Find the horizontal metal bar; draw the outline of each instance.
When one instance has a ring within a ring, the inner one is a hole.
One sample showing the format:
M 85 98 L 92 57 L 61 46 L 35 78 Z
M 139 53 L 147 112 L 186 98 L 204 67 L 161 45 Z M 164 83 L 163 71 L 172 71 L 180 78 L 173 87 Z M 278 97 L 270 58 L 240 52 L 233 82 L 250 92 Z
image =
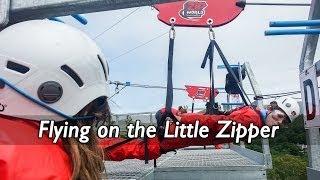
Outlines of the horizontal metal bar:
M 173 2 L 183 0 L 153 0 L 155 1 L 147 0 L 31 0 L 11 0 L 10 15 L 10 24 L 27 20 L 36 19 L 41 19 L 53 17 L 67 16 L 67 15 L 88 13 L 113 10 L 152 5 L 157 4 Z
M 269 26 L 272 27 L 290 27 L 307 26 L 320 26 L 320 20 L 307 20 L 303 21 L 271 21 Z
M 319 35 L 320 33 L 320 29 L 290 29 L 286 30 L 269 30 L 265 31 L 265 36 L 269 36 L 282 35 L 308 35 L 306 34 L 311 35 Z
M 308 3 L 267 3 L 251 2 L 247 2 L 246 5 L 250 5 L 261 6 L 309 6 L 312 4 Z
M 82 24 L 85 25 L 88 23 L 88 22 L 86 18 L 82 16 L 77 14 L 78 15 L 70 15 Z
M 217 68 L 220 69 L 226 69 L 225 65 L 218 65 Z M 230 65 L 231 68 L 235 67 L 239 67 L 239 65 Z

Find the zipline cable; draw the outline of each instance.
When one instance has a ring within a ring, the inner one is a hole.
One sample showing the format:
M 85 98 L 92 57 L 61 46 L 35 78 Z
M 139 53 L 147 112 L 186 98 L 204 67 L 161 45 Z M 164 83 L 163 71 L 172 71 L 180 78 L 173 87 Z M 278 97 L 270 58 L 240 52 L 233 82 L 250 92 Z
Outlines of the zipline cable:
M 115 61 L 117 59 L 136 50 L 139 49 L 139 48 L 144 46 L 159 38 L 163 37 L 164 35 L 168 34 L 168 32 L 164 32 L 166 33 L 163 33 L 143 43 L 123 53 L 119 55 L 114 58 L 111 59 L 110 62 L 111 63 Z
M 301 93 L 301 91 L 289 91 L 287 92 L 276 93 L 266 94 L 262 95 L 263 98 L 264 96 L 264 99 L 271 99 L 273 98 L 286 96 L 293 95 Z M 168 87 L 164 86 L 153 85 L 139 84 L 130 84 L 130 86 L 126 86 L 127 87 L 141 88 L 150 89 L 165 89 Z M 125 86 L 125 85 L 125 83 L 115 82 L 110 81 L 110 84 L 115 85 L 121 85 Z M 185 88 L 172 88 L 175 90 L 181 91 L 185 91 L 187 89 Z M 254 96 L 254 94 L 248 94 L 246 95 Z M 224 92 L 219 92 L 222 93 Z
M 114 101 L 111 99 L 109 99 L 112 104 L 113 104 L 119 109 L 123 111 L 123 108 Z
M 140 9 L 140 7 L 139 7 L 137 8 L 136 8 L 129 13 L 125 16 L 109 27 L 94 37 L 94 41 L 95 40 L 97 39 L 108 31 L 115 27 L 115 26 L 119 24 L 124 20 L 126 19 Z
M 109 101 L 111 99 L 118 94 L 124 89 L 128 86 L 125 86 L 123 87 L 119 90 L 116 91 L 113 95 L 108 98 Z

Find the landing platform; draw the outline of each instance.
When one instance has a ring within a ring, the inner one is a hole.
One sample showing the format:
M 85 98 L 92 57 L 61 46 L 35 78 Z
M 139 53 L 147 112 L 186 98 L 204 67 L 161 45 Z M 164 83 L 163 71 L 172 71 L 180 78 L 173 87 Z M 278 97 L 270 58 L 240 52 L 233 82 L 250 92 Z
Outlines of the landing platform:
M 234 145 L 229 149 L 203 149 L 199 147 L 193 148 L 189 148 L 177 151 L 177 153 L 168 153 L 157 160 L 157 168 L 154 168 L 153 161 L 150 161 L 149 164 L 145 164 L 144 161 L 136 160 L 127 160 L 120 162 L 106 162 L 107 172 L 107 179 L 135 179 L 158 180 L 190 180 L 195 179 L 199 180 L 226 179 L 243 179 L 247 180 L 254 179 L 267 179 L 266 172 L 266 168 L 263 164 L 263 155 L 260 153 L 239 147 Z

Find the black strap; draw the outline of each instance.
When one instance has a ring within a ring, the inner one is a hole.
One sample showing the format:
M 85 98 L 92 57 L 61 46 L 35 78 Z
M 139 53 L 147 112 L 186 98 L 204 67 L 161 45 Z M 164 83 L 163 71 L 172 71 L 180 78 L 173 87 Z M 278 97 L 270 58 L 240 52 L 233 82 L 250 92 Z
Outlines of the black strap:
M 206 114 L 214 114 L 218 113 L 218 108 L 216 107 L 215 96 L 215 91 L 214 74 L 213 68 L 214 52 L 214 46 L 212 39 L 208 47 L 204 58 L 202 63 L 201 68 L 204 69 L 207 63 L 208 58 L 209 60 L 209 66 L 210 86 L 210 94 L 209 101 L 206 105 Z
M 173 82 L 172 78 L 173 74 L 173 63 L 174 45 L 174 41 L 175 39 L 170 37 L 169 46 L 168 61 L 167 84 L 167 88 L 166 99 L 165 112 L 161 114 L 161 119 L 159 123 L 158 124 L 158 128 L 157 133 L 158 131 L 159 139 L 162 140 L 163 138 L 165 125 L 167 117 L 169 117 L 175 122 L 177 122 L 178 121 L 172 112 L 173 96 Z
M 145 132 L 144 143 L 144 152 L 145 164 L 148 164 L 149 162 L 149 155 L 148 142 L 148 138 Z
M 215 40 L 213 40 L 214 45 L 216 48 L 224 64 L 227 69 L 228 73 L 232 74 L 231 75 L 237 83 L 238 86 L 241 91 L 240 95 L 242 99 L 246 106 L 250 105 L 249 104 L 247 100 L 249 100 L 250 101 L 242 86 L 241 87 L 240 82 L 239 80 L 230 66 L 230 65 L 227 60 L 221 49 Z
M 168 63 L 167 83 L 167 87 L 166 102 L 165 112 L 162 114 L 160 123 L 158 125 L 158 133 L 160 136 L 160 140 L 163 139 L 164 130 L 162 134 L 162 131 L 164 129 L 166 117 L 170 117 L 172 120 L 177 121 L 171 110 L 172 109 L 173 99 L 173 83 L 172 78 L 173 66 L 173 62 L 174 42 L 174 38 L 170 38 L 169 44 Z M 135 139 L 127 139 L 123 141 L 106 148 L 105 151 L 108 151 L 115 148 L 119 146 L 127 143 Z M 148 138 L 146 137 L 144 138 L 145 148 L 145 162 L 147 165 L 149 157 L 148 150 Z
M 214 74 L 213 67 L 214 69 L 213 64 L 214 52 L 214 48 L 212 40 L 211 41 L 210 45 L 209 47 L 211 48 L 210 55 L 212 56 L 209 56 L 210 62 L 210 81 L 211 85 L 210 86 L 210 101 L 211 105 L 215 106 L 215 100 L 214 91 L 215 87 L 214 82 Z
M 168 62 L 167 80 L 167 86 L 166 103 L 166 107 L 165 105 L 166 112 L 171 112 L 173 101 L 173 82 L 172 78 L 173 70 L 173 60 L 174 42 L 174 38 L 170 38 L 169 45 Z

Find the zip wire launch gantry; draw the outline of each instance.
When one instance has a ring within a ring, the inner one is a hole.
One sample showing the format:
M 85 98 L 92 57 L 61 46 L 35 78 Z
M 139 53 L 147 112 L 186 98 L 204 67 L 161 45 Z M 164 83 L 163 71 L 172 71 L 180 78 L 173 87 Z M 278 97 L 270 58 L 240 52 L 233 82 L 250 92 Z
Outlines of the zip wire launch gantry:
M 170 153 L 162 157 L 158 161 L 158 165 L 155 169 L 152 165 L 136 160 L 129 160 L 121 162 L 107 162 L 108 178 L 121 179 L 189 179 L 192 177 L 199 179 L 209 179 L 208 177 L 219 179 L 257 179 L 266 179 L 266 170 L 272 168 L 272 164 L 268 140 L 264 139 L 262 143 L 263 153 L 252 151 L 236 145 L 230 145 L 230 149 L 214 150 L 210 149 L 204 150 L 198 147 L 191 149 L 187 149 L 179 150 L 176 155 Z M 35 0 L 31 1 L 25 0 L 0 0 L 0 27 L 23 21 L 35 19 L 42 19 L 70 15 L 112 10 L 175 2 L 183 0 Z M 320 147 L 319 142 L 320 137 L 319 133 L 319 129 L 308 129 L 309 166 L 308 173 L 310 179 L 319 177 L 320 165 L 319 151 Z M 317 35 L 306 36 L 301 61 L 300 70 L 302 72 L 313 64 L 315 51 L 318 39 Z M 313 0 L 311 6 L 310 15 L 309 19 L 320 19 L 320 0 Z M 262 95 L 255 80 L 251 69 L 248 69 L 249 77 L 252 86 L 257 97 Z M 244 5 L 277 5 L 276 3 L 248 3 L 243 0 L 238 0 L 236 6 L 244 9 Z M 240 14 L 241 8 L 229 19 L 229 23 Z M 213 26 L 218 22 L 214 19 L 206 21 Z M 121 115 L 115 115 L 116 123 L 120 123 Z M 262 107 L 262 100 L 257 100 L 258 106 Z M 309 4 L 295 4 L 298 6 L 309 6 Z M 280 3 L 279 5 L 290 6 L 290 4 Z M 147 114 L 151 121 L 153 114 Z M 172 20 L 164 18 L 162 22 Z M 232 0 L 222 0 L 226 2 Z M 157 8 L 161 8 L 160 4 Z M 186 18 L 194 18 L 189 16 Z M 222 23 L 216 26 L 224 24 Z

